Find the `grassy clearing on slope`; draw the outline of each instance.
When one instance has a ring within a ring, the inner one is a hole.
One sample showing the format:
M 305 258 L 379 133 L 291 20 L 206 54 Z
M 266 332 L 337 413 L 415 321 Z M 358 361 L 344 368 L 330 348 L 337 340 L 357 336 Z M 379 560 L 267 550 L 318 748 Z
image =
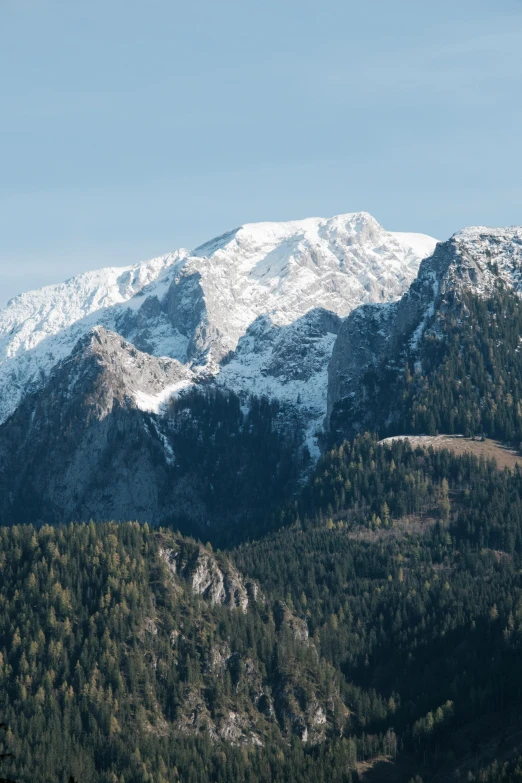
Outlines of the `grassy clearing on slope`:
M 480 440 L 453 435 L 439 435 L 433 436 L 410 435 L 406 436 L 396 436 L 385 439 L 380 443 L 386 443 L 401 439 L 407 439 L 413 447 L 420 446 L 424 448 L 448 449 L 458 456 L 468 452 L 485 459 L 495 459 L 500 470 L 507 466 L 512 471 L 517 464 L 522 468 L 522 455 L 516 451 L 505 447 L 498 441 L 490 439 Z

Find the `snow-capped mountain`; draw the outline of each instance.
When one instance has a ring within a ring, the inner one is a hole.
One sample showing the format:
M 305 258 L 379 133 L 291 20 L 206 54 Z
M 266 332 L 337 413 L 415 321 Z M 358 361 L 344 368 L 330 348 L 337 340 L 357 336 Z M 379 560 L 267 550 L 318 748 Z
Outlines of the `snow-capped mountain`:
M 298 399 L 310 418 L 319 423 L 326 409 L 326 371 L 340 319 L 364 302 L 385 302 L 399 298 L 414 278 L 421 260 L 433 251 L 436 241 L 424 235 L 387 232 L 367 213 L 355 213 L 332 218 L 244 225 L 191 251 L 181 250 L 135 266 L 99 270 L 12 299 L 0 314 L 0 422 L 4 421 L 17 407 L 26 394 L 41 387 L 57 364 L 70 356 L 77 342 L 97 325 L 119 334 L 146 354 L 169 357 L 183 364 L 193 380 L 211 375 L 221 384 L 239 391 L 266 393 L 295 403 Z M 151 410 L 168 397 L 171 384 L 166 378 L 162 389 L 151 396 L 135 373 L 129 393 L 138 407 Z

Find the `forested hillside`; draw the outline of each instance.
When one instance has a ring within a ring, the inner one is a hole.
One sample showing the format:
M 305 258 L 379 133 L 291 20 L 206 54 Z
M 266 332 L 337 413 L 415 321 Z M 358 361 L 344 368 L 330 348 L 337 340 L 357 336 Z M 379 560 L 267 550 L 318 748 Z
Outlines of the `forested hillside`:
M 253 584 L 245 584 L 227 560 L 190 541 L 151 532 L 146 525 L 91 524 L 58 528 L 11 527 L 1 530 L 0 615 L 0 714 L 8 727 L 4 745 L 14 757 L 3 762 L 5 773 L 19 780 L 64 781 L 72 774 L 79 781 L 261 781 L 350 780 L 350 759 L 355 759 L 356 744 L 340 737 L 347 712 L 339 694 L 340 678 L 332 666 L 320 658 L 314 643 L 307 639 L 306 625 L 280 602 L 267 601 Z
M 273 534 L 225 553 L 170 532 L 132 523 L 2 528 L 0 584 L 0 714 L 8 727 L 3 748 L 14 755 L 2 762 L 4 774 L 22 782 L 35 779 L 36 770 L 45 780 L 140 781 L 350 781 L 390 759 L 388 772 L 399 780 L 459 780 L 457 773 L 474 780 L 518 780 L 514 755 L 522 726 L 518 706 L 522 692 L 522 483 L 519 471 L 499 471 L 495 464 L 439 451 L 413 450 L 406 441 L 382 446 L 366 434 L 325 454 L 309 487 L 278 522 L 285 525 Z M 482 772 L 498 755 L 507 762 Z
M 472 435 L 485 433 L 505 441 L 519 443 L 522 438 L 522 356 L 520 350 L 522 330 L 522 304 L 518 297 L 507 291 L 500 290 L 487 299 L 469 295 L 456 302 L 453 311 L 434 319 L 424 336 L 421 349 L 422 372 L 416 374 L 414 366 L 407 362 L 398 391 L 401 401 L 397 420 L 393 425 L 395 431 L 431 434 L 438 432 Z
M 269 594 L 285 594 L 287 604 L 305 617 L 321 654 L 343 674 L 343 698 L 351 710 L 347 730 L 358 735 L 392 729 L 397 733 L 405 767 L 401 781 L 413 770 L 427 780 L 461 779 L 453 773 L 461 767 L 467 771 L 511 748 L 507 738 L 522 728 L 518 706 L 522 690 L 521 638 L 522 602 L 522 485 L 520 472 L 498 471 L 494 463 L 479 462 L 472 456 L 456 457 L 447 452 L 412 450 L 406 441 L 382 447 L 366 435 L 326 454 L 318 467 L 317 478 L 292 514 L 295 522 L 268 539 L 237 549 L 235 560 L 241 570 L 259 580 Z

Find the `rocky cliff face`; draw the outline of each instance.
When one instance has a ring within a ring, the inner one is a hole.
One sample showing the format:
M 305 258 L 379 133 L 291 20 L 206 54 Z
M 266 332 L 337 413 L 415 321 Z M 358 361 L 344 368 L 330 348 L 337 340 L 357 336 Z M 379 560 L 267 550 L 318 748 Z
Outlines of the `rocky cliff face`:
M 349 408 L 355 429 L 361 429 L 372 424 L 373 413 L 367 406 L 369 391 L 376 392 L 375 384 L 382 386 L 391 380 L 406 352 L 414 361 L 425 330 L 438 328 L 431 321 L 435 313 L 444 318 L 464 292 L 481 297 L 488 296 L 499 284 L 519 294 L 522 290 L 522 228 L 502 229 L 471 228 L 458 233 L 447 242 L 438 244 L 433 254 L 421 263 L 417 278 L 398 302 L 380 305 L 367 305 L 356 309 L 342 324 L 333 350 L 328 372 L 327 427 L 336 408 Z M 420 357 L 417 361 L 417 372 L 423 371 Z
M 256 585 L 246 585 L 241 576 L 229 561 L 223 561 L 221 566 L 217 563 L 216 557 L 203 546 L 196 544 L 189 546 L 179 538 L 171 548 L 161 547 L 160 554 L 171 574 L 189 583 L 194 593 L 202 596 L 213 604 L 220 604 L 245 612 L 248 607 L 250 598 L 255 599 L 258 593 Z
M 180 665 L 190 652 L 191 663 L 201 671 L 200 680 L 188 682 L 183 702 L 177 707 L 176 728 L 187 735 L 205 730 L 212 739 L 224 739 L 232 743 L 262 745 L 273 732 L 280 732 L 287 740 L 294 734 L 306 743 L 315 744 L 337 731 L 348 714 L 335 680 L 331 680 L 328 694 L 318 684 L 320 667 L 334 675 L 328 663 L 321 660 L 314 642 L 309 638 L 306 621 L 292 612 L 280 601 L 271 606 L 253 581 L 246 581 L 225 555 L 216 555 L 208 548 L 185 538 L 158 533 L 158 556 L 162 563 L 168 589 L 174 589 L 176 603 L 184 603 L 187 628 L 183 622 L 170 634 L 170 644 Z M 234 631 L 245 627 L 256 628 L 263 624 L 265 642 L 277 640 L 277 654 L 273 661 L 260 661 L 255 650 L 234 644 Z M 230 639 L 225 641 L 216 629 L 220 606 L 232 612 Z M 160 637 L 168 619 L 146 617 L 144 633 Z M 208 703 L 211 694 L 220 699 L 219 708 Z M 223 693 L 226 680 L 233 691 L 227 698 Z
M 118 335 L 97 327 L 81 339 L 70 357 L 56 367 L 42 391 L 28 395 L 0 431 L 0 477 L 4 489 L 1 506 L 3 521 L 30 517 L 35 520 L 60 521 L 78 518 L 152 519 L 159 511 L 159 495 L 168 465 L 164 447 L 157 435 L 153 437 L 144 427 L 144 416 L 136 402 L 142 398 L 155 401 L 166 385 L 173 390 L 190 380 L 190 373 L 176 360 L 144 356 Z

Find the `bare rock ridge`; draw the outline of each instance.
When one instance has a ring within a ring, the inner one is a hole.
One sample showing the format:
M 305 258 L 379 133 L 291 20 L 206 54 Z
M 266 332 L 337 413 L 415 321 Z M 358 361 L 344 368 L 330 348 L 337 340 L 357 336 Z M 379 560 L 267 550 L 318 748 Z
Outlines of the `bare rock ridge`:
M 128 342 L 119 335 L 102 327 L 95 327 L 78 342 L 69 360 L 74 362 L 82 354 L 92 356 L 97 366 L 104 369 L 104 384 L 103 389 L 109 401 L 112 397 L 112 406 L 116 403 L 146 410 L 150 409 L 156 411 L 163 401 L 168 399 L 194 381 L 194 375 L 187 367 L 176 360 L 166 357 L 156 357 L 137 350 L 135 346 Z
M 277 410 L 259 400 L 243 409 L 235 395 L 208 386 L 181 392 L 195 380 L 194 371 L 174 359 L 144 354 L 117 334 L 96 326 L 79 340 L 71 355 L 54 367 L 40 388 L 26 395 L 11 416 L 0 427 L 0 518 L 3 524 L 27 521 L 55 523 L 77 520 L 134 520 L 156 524 L 175 524 L 178 528 L 209 537 L 269 518 L 271 505 L 297 480 L 300 462 L 292 436 L 293 422 L 276 421 Z M 223 589 L 233 592 L 233 578 L 223 577 Z

